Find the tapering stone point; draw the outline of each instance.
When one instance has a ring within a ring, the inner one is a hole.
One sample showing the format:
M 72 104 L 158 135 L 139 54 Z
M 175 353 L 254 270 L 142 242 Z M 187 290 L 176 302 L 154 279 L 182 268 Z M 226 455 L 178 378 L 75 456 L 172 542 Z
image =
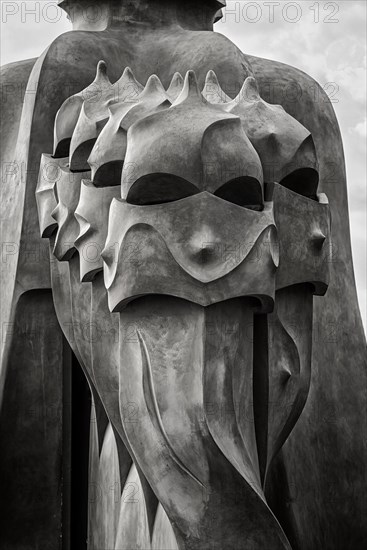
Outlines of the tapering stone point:
M 255 78 L 249 75 L 244 82 L 240 92 L 234 101 L 239 102 L 244 101 L 249 102 L 260 101 L 261 99 L 257 82 Z
M 184 82 L 182 90 L 180 94 L 174 102 L 173 105 L 174 106 L 178 105 L 189 99 L 199 99 L 201 102 L 206 103 L 206 101 L 199 88 L 197 78 L 194 70 L 189 70 L 185 76 Z
M 184 81 L 184 79 L 180 72 L 175 72 L 171 80 L 170 86 L 173 86 L 177 84 L 183 85 Z
M 219 85 L 218 79 L 215 72 L 211 69 L 207 72 L 206 79 L 206 83 L 214 83 Z
M 102 80 L 108 79 L 109 81 L 108 74 L 108 70 L 106 62 L 104 60 L 100 60 L 98 63 L 96 72 L 96 76 L 95 81 L 99 80 L 100 79 L 104 79 Z
M 208 101 L 213 104 L 224 104 L 229 103 L 233 100 L 225 93 L 220 84 L 216 74 L 213 70 L 209 70 L 207 74 L 204 86 L 202 92 L 203 97 Z
M 128 65 L 124 70 L 122 74 L 122 78 L 126 78 L 130 79 L 135 80 L 135 78 L 134 74 L 132 70 Z
M 153 94 L 160 93 L 166 96 L 166 91 L 163 86 L 161 81 L 157 75 L 156 74 L 152 74 L 148 79 L 144 88 L 144 89 L 140 95 L 140 97 L 144 97 Z
M 115 82 L 114 87 L 120 87 L 118 86 L 123 85 L 125 86 L 131 83 L 135 84 L 137 88 L 138 91 L 142 91 L 144 87 L 136 78 L 133 71 L 130 67 L 127 66 L 124 70 L 120 78 Z
M 173 101 L 177 99 L 177 98 L 181 92 L 184 84 L 184 79 L 180 73 L 179 72 L 175 72 L 172 78 L 169 86 L 167 90 L 167 94 L 169 98 Z

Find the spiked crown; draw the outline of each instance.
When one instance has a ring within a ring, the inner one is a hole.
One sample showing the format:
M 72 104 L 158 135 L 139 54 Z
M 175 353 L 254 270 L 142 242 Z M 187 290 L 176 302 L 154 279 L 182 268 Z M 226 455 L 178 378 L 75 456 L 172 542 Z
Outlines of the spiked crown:
M 208 72 L 203 90 L 199 90 L 195 72 L 189 70 L 184 79 L 179 73 L 174 74 L 169 87 L 165 89 L 157 76 L 151 75 L 144 87 L 138 82 L 129 68 L 125 69 L 120 79 L 113 84 L 108 79 L 106 65 L 101 61 L 98 65 L 95 81 L 83 91 L 64 102 L 56 116 L 54 151 L 54 157 L 70 156 L 71 171 L 91 171 L 92 182 L 97 186 L 122 185 L 122 197 L 133 202 L 152 203 L 173 200 L 205 190 L 237 203 L 261 207 L 263 196 L 263 183 L 278 182 L 310 198 L 316 195 L 318 180 L 318 167 L 315 149 L 310 132 L 279 106 L 266 103 L 260 96 L 255 79 L 251 76 L 246 79 L 238 96 L 233 99 L 226 95 L 213 71 Z

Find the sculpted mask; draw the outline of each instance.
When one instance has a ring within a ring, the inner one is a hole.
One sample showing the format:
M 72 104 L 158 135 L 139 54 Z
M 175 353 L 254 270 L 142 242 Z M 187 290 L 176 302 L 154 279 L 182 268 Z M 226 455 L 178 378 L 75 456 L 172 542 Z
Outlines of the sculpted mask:
M 121 448 L 137 468 L 130 475 L 147 481 L 172 527 L 171 544 L 188 549 L 279 549 L 292 548 L 263 496 L 270 465 L 292 431 L 306 403 L 310 384 L 314 295 L 324 296 L 328 286 L 328 258 L 330 243 L 330 219 L 327 197 L 318 193 L 318 159 L 311 133 L 277 105 L 270 105 L 261 98 L 254 77 L 248 77 L 236 99 L 224 94 L 213 71 L 209 71 L 203 91 L 199 89 L 194 72 L 172 75 L 172 83 L 166 90 L 154 74 L 143 87 L 128 68 L 116 85 L 108 82 L 104 64 L 99 65 L 97 79 L 104 80 L 98 100 L 67 99 L 56 116 L 54 157 L 43 157 L 42 162 L 57 166 L 60 177 L 46 180 L 41 166 L 37 195 L 41 233 L 52 240 L 55 259 L 54 292 L 68 296 L 74 340 L 71 344 L 95 392 L 103 404 Z M 125 414 L 127 403 L 134 403 L 138 415 L 135 423 Z M 79 326 L 90 326 L 89 341 L 82 337 Z M 159 523 L 155 523 L 155 538 L 159 539 Z

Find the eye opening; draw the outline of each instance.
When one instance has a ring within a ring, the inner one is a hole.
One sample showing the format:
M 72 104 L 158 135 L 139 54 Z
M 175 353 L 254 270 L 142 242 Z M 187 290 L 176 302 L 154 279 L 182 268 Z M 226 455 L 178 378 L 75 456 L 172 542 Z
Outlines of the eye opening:
M 67 157 L 69 156 L 70 148 L 71 138 L 63 138 L 57 145 L 54 154 L 52 158 L 62 158 Z
M 299 194 L 309 198 L 317 201 L 317 192 L 319 181 L 319 175 L 317 171 L 313 168 L 300 168 L 295 170 L 282 179 L 280 182 L 281 185 Z
M 163 173 L 156 173 L 143 176 L 133 183 L 128 192 L 126 199 L 127 203 L 138 205 L 148 205 L 161 204 L 175 201 L 192 196 L 199 193 L 199 189 L 194 185 L 186 180 L 175 175 Z
M 223 185 L 215 192 L 215 196 L 232 203 L 252 210 L 259 211 L 263 210 L 263 194 L 262 187 L 259 181 L 255 178 L 247 176 L 243 176 L 230 180 Z
M 79 172 L 90 171 L 90 167 L 87 161 L 91 153 L 96 141 L 96 137 L 83 142 L 76 148 L 72 155 L 70 159 L 70 170 L 73 172 Z
M 93 178 L 93 182 L 94 186 L 100 188 L 104 187 L 108 187 L 119 186 L 121 183 L 121 178 L 124 161 L 120 160 L 116 160 L 107 162 L 98 167 L 95 172 Z

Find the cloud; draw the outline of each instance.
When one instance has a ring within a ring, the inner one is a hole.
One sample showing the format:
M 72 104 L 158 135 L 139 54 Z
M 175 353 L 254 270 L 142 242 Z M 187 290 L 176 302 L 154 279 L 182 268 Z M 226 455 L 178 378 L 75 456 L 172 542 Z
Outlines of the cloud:
M 367 137 L 367 119 L 366 117 L 364 121 L 357 124 L 354 129 L 354 132 L 358 134 L 360 137 L 365 138 Z

